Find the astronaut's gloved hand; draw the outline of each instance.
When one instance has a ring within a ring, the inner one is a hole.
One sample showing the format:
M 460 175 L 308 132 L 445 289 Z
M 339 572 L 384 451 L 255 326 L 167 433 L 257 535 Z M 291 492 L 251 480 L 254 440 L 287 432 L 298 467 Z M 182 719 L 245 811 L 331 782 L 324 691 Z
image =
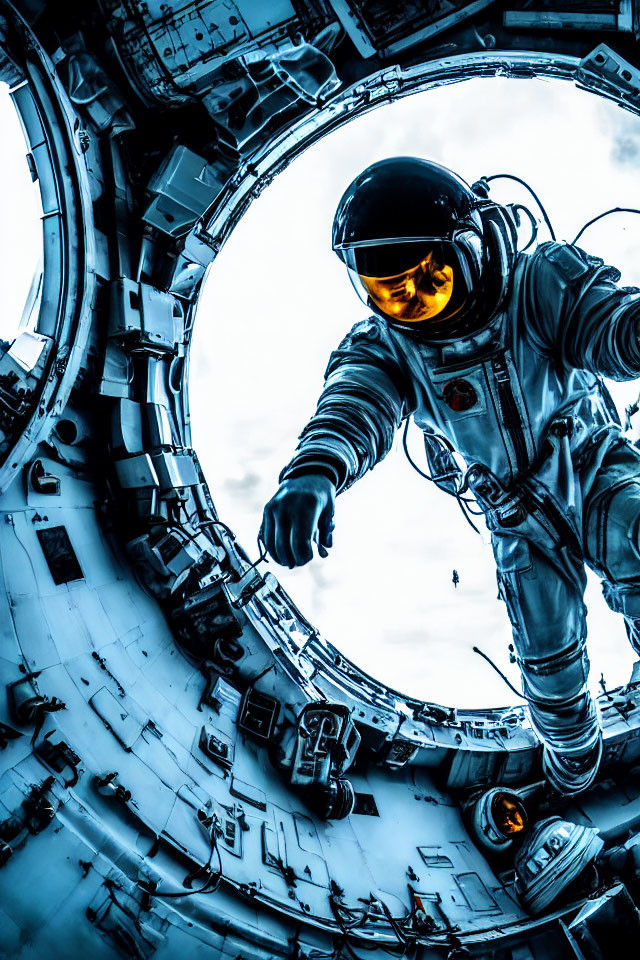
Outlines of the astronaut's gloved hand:
M 325 475 L 310 473 L 284 480 L 276 493 L 265 506 L 261 531 L 261 537 L 268 552 L 277 563 L 291 568 L 305 564 L 313 558 L 312 543 L 317 542 L 321 556 L 327 556 L 326 548 L 331 547 L 336 489 L 334 483 Z

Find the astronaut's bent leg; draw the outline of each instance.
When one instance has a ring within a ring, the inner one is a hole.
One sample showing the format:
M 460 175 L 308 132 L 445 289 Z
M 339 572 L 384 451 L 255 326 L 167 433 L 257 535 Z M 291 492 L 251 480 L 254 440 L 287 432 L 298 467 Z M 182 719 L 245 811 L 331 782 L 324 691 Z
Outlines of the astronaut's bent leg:
M 595 777 L 602 749 L 602 736 L 595 703 L 587 687 L 589 664 L 586 648 L 586 623 L 583 596 L 586 579 L 583 566 L 565 555 L 562 559 L 549 556 L 542 547 L 525 539 L 493 533 L 493 545 L 501 594 L 506 603 L 513 630 L 514 643 L 522 676 L 523 692 L 528 702 L 531 723 L 543 744 L 543 767 L 550 782 L 562 793 L 571 794 L 587 788 Z
M 587 562 L 602 578 L 603 595 L 611 609 L 623 615 L 629 641 L 640 659 L 640 451 L 626 442 L 610 451 L 598 474 L 585 504 L 584 517 L 585 541 Z

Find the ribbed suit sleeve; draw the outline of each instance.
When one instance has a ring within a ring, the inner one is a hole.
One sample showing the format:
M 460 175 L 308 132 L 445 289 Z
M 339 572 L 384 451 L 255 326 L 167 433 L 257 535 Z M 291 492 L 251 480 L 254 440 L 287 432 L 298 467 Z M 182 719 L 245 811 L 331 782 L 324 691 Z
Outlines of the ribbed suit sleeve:
M 543 243 L 528 260 L 524 285 L 525 309 L 519 315 L 529 317 L 526 334 L 538 349 L 560 366 L 583 369 L 616 380 L 628 380 L 640 377 L 640 288 L 618 286 L 621 272 L 572 244 Z
M 401 352 L 383 320 L 372 317 L 356 324 L 331 355 L 324 376 L 324 384 L 315 413 L 303 429 L 294 456 L 281 472 L 279 480 L 310 472 L 322 472 L 334 479 L 339 493 L 345 490 L 388 454 L 392 445 L 394 434 L 402 421 L 415 410 L 416 400 L 411 377 Z

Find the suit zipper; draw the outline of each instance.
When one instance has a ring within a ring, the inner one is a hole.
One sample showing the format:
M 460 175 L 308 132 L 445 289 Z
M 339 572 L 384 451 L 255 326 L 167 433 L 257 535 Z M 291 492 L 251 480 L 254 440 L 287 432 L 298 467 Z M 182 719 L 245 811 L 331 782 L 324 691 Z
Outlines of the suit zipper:
M 521 418 L 513 392 L 507 364 L 504 355 L 492 358 L 492 369 L 497 387 L 501 415 L 503 424 L 510 436 L 514 448 L 518 470 L 524 470 L 528 465 L 528 458 L 526 441 Z

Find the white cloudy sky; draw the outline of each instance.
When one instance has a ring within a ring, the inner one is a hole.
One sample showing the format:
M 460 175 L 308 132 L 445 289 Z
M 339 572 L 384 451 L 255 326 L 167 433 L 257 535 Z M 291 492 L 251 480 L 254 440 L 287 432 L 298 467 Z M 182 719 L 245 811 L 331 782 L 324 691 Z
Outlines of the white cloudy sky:
M 194 439 L 220 513 L 253 556 L 264 503 L 276 489 L 278 472 L 291 455 L 300 430 L 314 409 L 328 355 L 353 323 L 366 314 L 330 246 L 331 221 L 337 202 L 348 182 L 370 162 L 396 154 L 416 154 L 447 164 L 469 181 L 493 172 L 511 172 L 528 180 L 543 199 L 560 238 L 570 240 L 585 221 L 610 205 L 640 206 L 640 120 L 613 105 L 560 82 L 493 79 L 472 81 L 417 95 L 352 122 L 295 161 L 250 208 L 213 265 L 201 299 L 192 354 L 191 395 Z M 369 672 L 409 694 L 445 703 L 474 706 L 510 703 L 514 697 L 471 648 L 478 643 L 517 682 L 517 671 L 507 663 L 510 629 L 503 604 L 496 599 L 495 569 L 487 535 L 478 538 L 467 526 L 455 503 L 421 479 L 406 462 L 398 440 L 386 460 L 337 501 L 335 543 L 330 555 L 294 572 L 269 564 L 289 592 L 323 634 Z M 17 323 L 40 247 L 37 202 L 24 159 L 24 145 L 6 93 L 0 99 L 2 177 L 0 184 L 6 227 L 0 236 L 3 307 L 0 334 L 9 337 Z M 609 611 L 592 576 L 587 597 L 593 686 L 603 670 L 609 684 L 627 680 L 633 659 L 620 620 Z M 582 242 L 587 249 L 622 267 L 625 283 L 640 283 L 640 217 L 617 216 L 590 230 Z M 493 185 L 497 200 L 530 202 L 520 186 L 507 182 Z M 635 398 L 639 384 L 617 385 L 616 398 L 621 407 Z M 420 433 L 413 427 L 412 448 L 420 457 Z M 458 569 L 461 585 L 453 589 L 452 569 Z

